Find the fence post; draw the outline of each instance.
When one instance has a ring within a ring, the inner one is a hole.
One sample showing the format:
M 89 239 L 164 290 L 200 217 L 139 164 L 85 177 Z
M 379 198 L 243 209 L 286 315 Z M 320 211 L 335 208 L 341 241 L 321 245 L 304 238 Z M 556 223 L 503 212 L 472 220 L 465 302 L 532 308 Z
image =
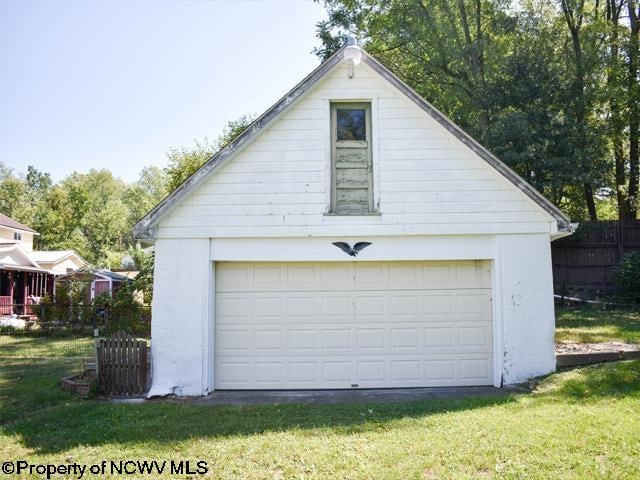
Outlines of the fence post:
M 43 329 L 47 329 L 46 316 L 46 309 L 45 305 L 41 304 L 39 305 L 40 315 L 40 320 L 39 318 L 41 328 Z
M 618 228 L 617 229 L 617 237 L 618 259 L 618 264 L 621 262 L 624 255 L 624 226 L 623 224 L 624 220 L 619 220 L 617 224 Z
M 98 351 L 99 335 L 99 331 L 97 323 L 97 313 L 94 309 L 92 317 L 93 328 L 94 342 L 94 354 L 95 364 L 96 380 L 99 381 L 99 364 Z

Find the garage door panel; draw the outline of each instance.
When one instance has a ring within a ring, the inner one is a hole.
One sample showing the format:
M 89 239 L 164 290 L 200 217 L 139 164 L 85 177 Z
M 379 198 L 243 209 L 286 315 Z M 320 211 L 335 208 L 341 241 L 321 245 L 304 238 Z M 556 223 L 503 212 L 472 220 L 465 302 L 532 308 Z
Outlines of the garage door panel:
M 350 289 L 353 281 L 353 269 L 340 263 L 335 264 L 326 264 L 321 267 L 321 277 L 320 281 L 321 283 L 321 289 L 325 291 L 330 291 Z
M 372 288 L 378 288 L 383 284 L 386 288 L 385 279 L 385 275 L 386 269 L 384 264 L 376 263 L 356 263 L 353 267 L 353 283 L 359 286 L 363 289 Z
M 370 318 L 390 317 L 423 322 L 426 315 L 430 321 L 447 321 L 453 318 L 463 317 L 470 320 L 490 320 L 492 316 L 490 291 L 474 291 L 467 289 L 454 292 L 448 292 L 441 290 L 416 292 L 396 291 L 354 292 L 349 294 L 330 292 L 265 292 L 217 293 L 216 298 L 216 318 L 231 321 L 252 321 L 262 318 L 271 320 L 275 317 L 300 317 L 295 320 L 303 323 L 339 317 L 339 321 L 366 321 Z
M 386 328 L 374 327 L 368 328 L 358 328 L 354 329 L 356 334 L 356 341 L 355 350 L 358 352 L 372 350 L 384 351 L 387 346 L 387 339 L 388 337 Z
M 408 323 L 381 322 L 375 323 L 342 325 L 340 324 L 329 327 L 326 323 L 311 324 L 301 328 L 283 323 L 274 323 L 267 327 L 255 325 L 242 328 L 236 325 L 220 327 L 217 331 L 216 337 L 217 353 L 224 353 L 240 350 L 247 353 L 272 353 L 276 355 L 285 355 L 289 353 L 312 355 L 329 355 L 333 352 L 342 351 L 351 355 L 358 355 L 362 353 L 394 354 L 413 353 L 419 354 L 440 353 L 488 353 L 492 352 L 491 333 L 491 324 L 487 322 L 469 322 L 462 326 L 452 322 L 420 327 L 416 327 Z
M 319 382 L 318 369 L 318 362 L 297 362 L 293 361 L 289 363 L 288 379 L 290 384 L 295 385 L 303 384 L 308 385 L 314 385 Z
M 484 357 L 456 355 L 452 356 L 436 356 L 419 359 L 408 356 L 389 359 L 382 359 L 376 356 L 356 357 L 336 357 L 330 360 L 305 360 L 294 357 L 280 360 L 258 357 L 250 361 L 235 359 L 220 362 L 215 372 L 218 377 L 217 389 L 292 388 L 376 388 L 414 386 L 451 386 L 460 385 L 462 381 L 467 385 L 486 385 L 491 375 L 491 361 Z
M 416 350 L 420 349 L 423 342 L 422 337 L 421 328 L 393 324 L 389 326 L 389 333 L 390 349 L 400 352 L 410 350 Z
M 320 335 L 318 329 L 288 329 L 288 347 L 290 352 L 298 354 L 304 352 L 312 354 L 318 353 L 319 349 L 319 341 Z
M 253 268 L 247 267 L 247 281 L 245 285 L 251 284 L 255 289 L 281 287 L 285 285 L 283 281 L 283 270 L 281 266 L 275 265 L 257 265 Z M 248 282 L 250 278 L 253 282 L 252 283 Z
M 453 385 L 484 385 L 492 383 L 492 324 L 489 262 L 466 261 L 462 262 L 345 262 L 309 264 L 249 264 L 227 263 L 217 264 L 216 272 L 214 371 L 216 389 L 283 388 L 358 388 Z
M 352 372 L 352 361 L 346 360 L 341 361 L 326 361 L 320 362 L 322 366 L 322 378 L 325 383 L 332 385 L 343 385 L 343 389 L 350 385 L 353 377 Z
M 462 359 L 459 361 L 460 367 L 460 378 L 463 380 L 481 381 L 487 378 L 490 374 L 490 361 L 486 358 L 481 357 L 477 358 Z
M 216 272 L 217 292 L 286 291 L 303 291 L 307 289 L 331 291 L 339 291 L 345 288 L 351 290 L 366 291 L 372 288 L 383 290 L 404 289 L 454 289 L 469 288 L 491 289 L 491 270 L 489 261 L 463 261 L 455 262 L 435 261 L 433 262 L 330 262 L 318 264 L 308 263 L 258 263 L 224 262 L 219 264 L 224 266 Z
M 252 329 L 246 328 L 241 329 L 222 327 L 216 330 L 215 338 L 217 350 L 217 354 L 231 352 L 231 353 L 239 351 L 249 353 L 252 351 Z
M 282 352 L 284 349 L 284 333 L 282 329 L 253 329 L 253 343 L 255 352 Z
M 353 298 L 355 307 L 354 314 L 354 320 L 366 321 L 372 319 L 386 318 L 388 314 L 388 310 L 386 306 L 387 303 L 386 298 L 378 294 L 368 294 L 360 295 L 354 294 Z
M 391 379 L 394 383 L 398 382 L 403 383 L 419 385 L 423 383 L 423 375 L 420 371 L 425 369 L 421 366 L 422 362 L 419 360 L 412 359 L 408 360 L 390 360 L 391 375 Z
M 246 361 L 235 361 L 231 360 L 227 361 L 219 359 L 216 365 L 215 374 L 220 388 L 249 388 L 252 382 L 252 362 Z
M 282 387 L 288 383 L 283 376 L 283 372 L 285 371 L 285 366 L 284 362 L 264 361 L 256 361 L 253 365 L 254 378 L 253 380 L 256 385 L 263 385 L 271 387 Z

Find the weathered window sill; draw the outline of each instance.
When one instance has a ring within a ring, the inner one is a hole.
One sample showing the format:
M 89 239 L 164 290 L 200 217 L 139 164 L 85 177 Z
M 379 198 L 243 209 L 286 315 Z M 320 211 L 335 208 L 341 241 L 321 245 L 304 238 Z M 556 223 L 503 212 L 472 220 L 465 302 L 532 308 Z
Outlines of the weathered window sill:
M 330 212 L 322 214 L 325 215 L 323 216 L 336 218 L 339 217 L 349 218 L 368 217 L 377 217 L 381 216 L 381 212 L 374 212 L 359 214 L 349 214 L 337 213 Z

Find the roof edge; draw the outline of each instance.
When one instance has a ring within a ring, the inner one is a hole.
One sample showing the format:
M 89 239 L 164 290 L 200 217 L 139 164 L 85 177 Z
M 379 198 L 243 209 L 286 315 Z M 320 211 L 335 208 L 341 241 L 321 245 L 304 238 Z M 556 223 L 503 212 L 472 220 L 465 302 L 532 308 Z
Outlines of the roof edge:
M 41 263 L 54 263 L 59 262 L 73 256 L 77 257 L 84 265 L 88 266 L 90 264 L 86 260 L 79 255 L 75 250 L 72 249 L 68 250 L 64 250 L 66 254 L 54 260 L 40 260 Z M 47 250 L 35 250 L 32 252 L 52 252 Z M 39 262 L 35 258 L 34 261 Z
M 328 59 L 323 62 L 300 82 L 296 85 L 253 122 L 235 139 L 213 155 L 197 170 L 147 214 L 134 226 L 134 238 L 141 240 L 152 240 L 154 236 L 155 224 L 177 204 L 190 190 L 198 185 L 212 172 L 219 168 L 233 155 L 250 141 L 265 127 L 269 124 L 283 111 L 297 100 L 339 63 L 343 60 L 342 53 L 349 45 L 345 44 Z
M 31 266 L 37 268 L 42 268 L 29 254 L 29 253 L 20 246 L 19 242 L 15 241 L 17 242 L 12 242 L 12 246 L 9 247 L 9 251 L 16 250 L 21 255 L 29 262 L 30 262 Z
M 473 138 L 410 87 L 376 59 L 363 50 L 362 55 L 364 62 L 368 65 L 421 108 L 452 134 L 483 159 L 524 193 L 556 220 L 559 232 L 573 232 L 570 224 L 570 220 L 562 211 L 527 182 L 519 175 Z

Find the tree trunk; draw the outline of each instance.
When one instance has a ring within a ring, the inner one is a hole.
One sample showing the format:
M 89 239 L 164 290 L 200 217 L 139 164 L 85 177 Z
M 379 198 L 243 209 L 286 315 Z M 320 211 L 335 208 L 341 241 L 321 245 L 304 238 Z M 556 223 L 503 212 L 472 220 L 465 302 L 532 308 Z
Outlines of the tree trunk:
M 626 170 L 623 143 L 624 127 L 621 113 L 619 93 L 617 89 L 619 80 L 616 74 L 619 67 L 620 38 L 618 29 L 621 10 L 624 0 L 607 0 L 606 9 L 606 20 L 609 24 L 610 31 L 609 42 L 610 51 L 609 70 L 607 77 L 607 88 L 609 99 L 610 116 L 609 131 L 612 143 L 615 165 L 616 196 L 619 220 L 629 218 L 628 198 L 626 188 Z
M 465 52 L 464 56 L 465 60 L 469 65 L 476 83 L 476 92 L 477 96 L 476 103 L 479 108 L 478 119 L 481 135 L 484 138 L 489 126 L 489 114 L 484 97 L 485 85 L 485 75 L 483 47 L 483 38 L 481 24 L 482 9 L 480 0 L 476 0 L 474 4 L 475 10 L 474 21 L 476 39 L 472 39 L 471 30 L 464 0 L 458 0 L 458 5 L 465 44 Z
M 585 76 L 584 61 L 580 36 L 583 18 L 584 0 L 580 0 L 575 11 L 569 6 L 566 0 L 562 0 L 561 5 L 566 22 L 569 29 L 572 41 L 575 65 L 575 76 L 573 84 L 573 90 L 575 106 L 574 107 L 574 116 L 578 133 L 576 140 L 577 144 L 574 147 L 579 151 L 578 162 L 579 167 L 586 180 L 583 185 L 585 200 L 590 220 L 597 220 L 597 215 L 593 190 L 590 180 L 590 169 L 589 160 L 584 152 L 588 148 L 586 131 L 585 127 L 586 111 L 585 86 Z
M 639 13 L 636 6 L 636 0 L 628 0 L 628 7 L 630 27 L 630 36 L 628 54 L 628 84 L 629 132 L 629 186 L 628 190 L 629 214 L 630 218 L 637 218 L 638 212 L 638 197 L 640 166 L 640 147 L 639 143 L 640 115 L 640 87 L 638 77 L 639 58 L 640 54 L 639 48 L 640 44 L 639 35 L 640 30 Z
M 597 220 L 597 214 L 595 204 L 593 189 L 591 183 L 584 183 L 584 193 L 590 220 L 595 221 Z

